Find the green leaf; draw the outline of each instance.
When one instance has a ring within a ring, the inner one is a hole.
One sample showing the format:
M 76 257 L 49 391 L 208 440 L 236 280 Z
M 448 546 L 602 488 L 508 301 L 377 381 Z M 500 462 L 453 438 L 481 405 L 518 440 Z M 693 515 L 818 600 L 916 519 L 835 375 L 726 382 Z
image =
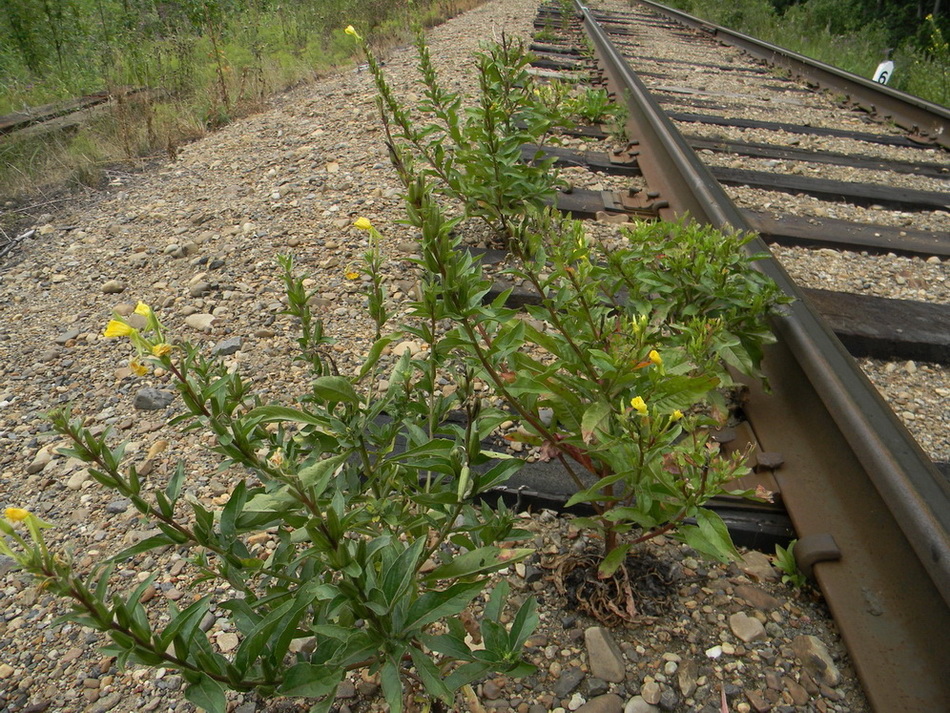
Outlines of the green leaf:
M 454 696 L 445 684 L 441 673 L 429 656 L 413 646 L 409 646 L 409 651 L 414 667 L 422 680 L 427 692 L 431 695 L 439 698 L 448 705 L 452 704 Z
M 349 453 L 345 452 L 316 462 L 301 469 L 297 475 L 304 487 L 313 489 L 315 497 L 319 497 L 324 491 L 332 476 L 339 466 L 347 460 Z
M 707 509 L 700 509 L 696 515 L 697 522 L 704 537 L 715 549 L 718 554 L 713 555 L 724 562 L 739 558 L 739 554 L 733 543 L 727 527 L 720 516 L 715 511 Z
M 537 600 L 533 597 L 529 597 L 520 607 L 510 628 L 509 635 L 509 648 L 512 653 L 520 654 L 522 648 L 527 640 L 537 627 L 540 621 L 537 611 Z
M 405 549 L 383 574 L 380 586 L 390 609 L 408 591 L 417 574 L 418 561 L 425 545 L 425 537 L 418 537 L 411 546 Z
M 257 659 L 284 616 L 294 605 L 294 601 L 287 601 L 268 613 L 263 619 L 258 622 L 254 628 L 246 633 L 233 659 L 233 664 L 243 677 L 250 667 Z
M 462 686 L 478 679 L 493 670 L 496 666 L 492 663 L 483 661 L 478 661 L 465 664 L 455 670 L 444 679 L 445 684 L 450 690 L 454 691 Z
M 378 362 L 385 348 L 394 341 L 394 337 L 383 337 L 375 342 L 368 353 L 360 370 L 358 380 L 362 380 L 375 366 Z
M 187 686 L 185 692 L 186 699 L 209 713 L 226 713 L 227 705 L 225 694 L 225 689 L 223 685 L 204 674 L 199 674 L 198 681 Z
M 589 444 L 593 442 L 595 432 L 602 428 L 603 424 L 608 420 L 611 413 L 611 407 L 605 402 L 596 402 L 589 405 L 583 415 L 581 423 L 581 433 L 584 443 Z
M 501 580 L 494 588 L 489 599 L 484 608 L 484 619 L 488 620 L 499 621 L 506 600 L 510 592 L 510 586 L 507 581 Z
M 391 659 L 387 658 L 380 672 L 383 695 L 390 708 L 391 713 L 401 713 L 402 707 L 403 688 L 397 665 Z
M 476 581 L 474 582 L 456 582 L 443 591 L 429 591 L 418 598 L 410 607 L 406 615 L 406 621 L 403 628 L 403 634 L 411 635 L 420 630 L 429 624 L 445 617 L 454 616 L 463 610 L 468 604 L 483 588 L 484 582 Z
M 611 552 L 610 551 L 598 567 L 598 578 L 605 579 L 613 575 L 616 570 L 622 565 L 631 546 L 628 542 L 615 547 Z
M 423 634 L 419 638 L 422 644 L 430 650 L 459 661 L 472 661 L 472 653 L 468 646 L 461 637 L 450 634 L 435 635 Z
M 431 582 L 446 579 L 454 579 L 489 573 L 505 567 L 533 553 L 533 549 L 522 549 L 507 550 L 503 560 L 500 556 L 502 551 L 498 546 L 485 546 L 464 553 L 441 565 L 426 576 L 426 581 Z
M 185 472 L 184 461 L 179 461 L 175 473 L 170 479 L 164 491 L 170 505 L 174 506 L 180 494 L 182 485 L 185 477 Z
M 295 423 L 302 423 L 322 427 L 327 426 L 327 418 L 289 407 L 272 405 L 254 408 L 246 414 L 243 420 L 248 422 L 261 423 L 289 421 Z
M 192 604 L 180 613 L 162 630 L 157 648 L 163 649 L 168 647 L 174 638 L 181 636 L 187 646 L 198 630 L 198 626 L 209 608 L 211 600 L 211 595 L 207 595 Z
M 348 379 L 340 376 L 323 376 L 315 379 L 312 384 L 313 393 L 319 398 L 331 403 L 346 403 L 354 405 L 359 405 L 359 397 Z
M 475 479 L 476 483 L 476 488 L 472 493 L 473 496 L 480 493 L 485 492 L 500 484 L 505 482 L 525 465 L 525 461 L 518 459 L 511 459 L 507 458 L 496 464 L 485 473 L 476 475 Z
M 279 688 L 280 695 L 295 697 L 319 697 L 328 696 L 332 699 L 345 672 L 341 669 L 335 668 L 325 664 L 317 665 L 305 662 L 300 662 L 289 668 Z
M 234 488 L 227 503 L 221 512 L 219 523 L 220 532 L 224 542 L 233 539 L 237 535 L 236 523 L 247 501 L 247 489 L 245 481 L 241 480 Z
M 169 545 L 181 544 L 164 533 L 147 538 L 115 555 L 106 561 L 112 563 L 122 561 L 141 553 Z

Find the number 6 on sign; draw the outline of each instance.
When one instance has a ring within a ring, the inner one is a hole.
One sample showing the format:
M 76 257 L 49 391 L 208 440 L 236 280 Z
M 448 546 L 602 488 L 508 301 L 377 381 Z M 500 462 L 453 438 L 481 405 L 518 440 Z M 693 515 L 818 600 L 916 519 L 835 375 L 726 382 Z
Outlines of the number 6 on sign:
M 879 64 L 876 70 L 873 78 L 875 82 L 886 85 L 887 84 L 894 69 L 894 65 L 893 61 L 887 60 Z

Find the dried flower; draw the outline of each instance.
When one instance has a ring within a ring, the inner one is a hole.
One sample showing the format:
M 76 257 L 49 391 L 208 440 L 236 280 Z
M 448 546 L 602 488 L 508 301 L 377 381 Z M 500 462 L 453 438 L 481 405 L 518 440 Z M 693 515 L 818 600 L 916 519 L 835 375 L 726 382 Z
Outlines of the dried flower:
M 164 343 L 160 343 L 154 345 L 151 350 L 152 354 L 157 357 L 165 356 L 170 353 L 172 349 L 171 345 Z
M 132 370 L 135 374 L 139 376 L 145 376 L 148 372 L 148 367 L 134 358 L 130 360 L 129 365 Z

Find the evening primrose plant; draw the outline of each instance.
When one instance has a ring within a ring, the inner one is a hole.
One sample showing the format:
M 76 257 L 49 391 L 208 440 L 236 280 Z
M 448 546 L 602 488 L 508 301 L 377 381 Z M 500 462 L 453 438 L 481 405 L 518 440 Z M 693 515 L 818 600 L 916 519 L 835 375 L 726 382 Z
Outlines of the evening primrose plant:
M 384 72 L 365 39 L 350 26 L 345 31 L 359 43 L 366 56 L 378 91 L 378 103 L 392 160 L 407 190 L 417 166 L 440 194 L 461 206 L 466 216 L 482 220 L 500 240 L 507 241 L 517 231 L 516 225 L 526 211 L 540 210 L 545 203 L 553 199 L 560 182 L 552 157 L 545 157 L 541 147 L 553 140 L 557 129 L 571 124 L 570 109 L 562 91 L 538 84 L 529 72 L 530 56 L 521 43 L 503 35 L 500 41 L 486 44 L 474 58 L 479 90 L 473 98 L 445 89 L 434 66 L 422 32 L 417 38 L 419 81 L 423 99 L 416 107 L 407 107 L 390 87 Z M 539 147 L 530 160 L 523 160 L 522 147 L 528 143 Z
M 236 477 L 226 503 L 217 505 L 191 490 L 185 461 L 143 476 L 110 432 L 96 433 L 63 409 L 50 414 L 53 427 L 72 444 L 63 452 L 83 462 L 98 483 L 128 500 L 157 533 L 82 574 L 68 553 L 51 552 L 42 533 L 49 525 L 22 508 L 8 508 L 1 526 L 0 552 L 12 557 L 48 591 L 73 601 L 70 619 L 108 635 L 119 664 L 137 663 L 181 671 L 187 699 L 204 710 L 225 713 L 228 690 L 310 698 L 315 711 L 329 711 L 341 680 L 353 670 L 377 676 L 390 711 L 401 711 L 406 695 L 453 703 L 457 690 L 492 672 L 518 677 L 534 670 L 520 658 L 524 643 L 538 622 L 534 599 L 524 599 L 505 627 L 500 622 L 509 589 L 502 583 L 487 593 L 488 577 L 532 552 L 518 546 L 514 515 L 501 503 L 493 510 L 474 505 L 521 466 L 520 460 L 482 449 L 482 441 L 508 415 L 487 407 L 476 394 L 472 369 L 447 369 L 433 334 L 425 365 L 405 354 L 388 361 L 384 356 L 395 336 L 380 337 L 355 375 L 343 376 L 326 358 L 329 341 L 310 309 L 310 297 L 290 258 L 281 258 L 289 315 L 304 328 L 297 358 L 311 365 L 309 386 L 293 403 L 263 404 L 240 373 L 205 355 L 199 346 L 171 342 L 153 309 L 140 302 L 130 317 L 116 316 L 106 327 L 105 336 L 129 341 L 138 365 L 170 376 L 185 407 L 170 423 L 182 429 L 210 435 L 220 467 Z M 114 566 L 133 567 L 147 553 L 171 548 L 185 555 L 193 571 L 193 595 L 161 612 L 142 600 L 155 574 L 126 590 L 124 578 L 113 576 Z M 226 653 L 200 625 L 211 610 L 239 635 L 238 647 Z M 476 647 L 458 615 L 477 601 L 482 602 L 481 645 Z M 378 331 L 385 327 L 385 311 L 374 311 Z M 366 270 L 375 272 L 371 248 Z M 356 226 L 374 231 L 368 220 Z
M 531 292 L 522 311 L 507 306 L 510 290 L 487 302 L 494 283 L 464 246 L 455 219 L 447 218 L 436 193 L 418 173 L 407 196 L 408 222 L 421 231 L 423 296 L 415 316 L 452 325 L 441 341 L 488 383 L 521 424 L 511 437 L 538 446 L 542 458 L 559 461 L 578 488 L 566 505 L 586 503 L 596 514 L 578 521 L 602 538 L 603 548 L 597 568 L 601 578 L 623 577 L 626 554 L 636 545 L 662 534 L 675 535 L 706 555 L 726 561 L 736 553 L 723 520 L 706 506 L 711 498 L 729 492 L 728 482 L 746 474 L 745 454 L 723 455 L 709 434 L 726 416 L 720 387 L 732 383 L 722 360 L 750 375 L 757 375 L 763 345 L 772 339 L 763 323 L 767 312 L 781 300 L 777 287 L 750 266 L 754 260 L 741 249 L 747 239 L 685 224 L 639 224 L 627 231 L 625 247 L 604 250 L 589 241 L 583 224 L 547 209 L 521 219 L 509 247 L 515 257 L 503 276 Z M 696 256 L 708 240 L 723 244 L 702 260 Z M 650 273 L 660 265 L 671 268 L 662 277 Z M 689 254 L 696 265 L 686 269 Z

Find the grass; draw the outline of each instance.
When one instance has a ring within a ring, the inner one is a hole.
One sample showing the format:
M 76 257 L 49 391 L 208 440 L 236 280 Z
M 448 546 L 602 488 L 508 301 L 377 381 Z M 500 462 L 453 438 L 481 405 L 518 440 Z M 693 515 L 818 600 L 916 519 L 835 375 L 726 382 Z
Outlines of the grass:
M 74 46 L 72 61 L 45 66 L 45 74 L 28 70 L 12 56 L 9 43 L 0 42 L 0 115 L 108 88 L 149 87 L 150 91 L 116 101 L 90 112 L 88 121 L 68 129 L 45 131 L 39 127 L 0 138 L 0 208 L 0 228 L 10 208 L 33 201 L 42 201 L 69 188 L 101 185 L 107 167 L 119 164 L 127 171 L 157 159 L 175 155 L 177 147 L 231 121 L 259 110 L 270 96 L 357 61 L 356 45 L 344 34 L 337 18 L 352 17 L 370 26 L 374 43 L 383 48 L 410 40 L 410 23 L 433 26 L 485 0 L 417 0 L 412 18 L 407 15 L 401 3 L 376 3 L 372 0 L 323 0 L 319 3 L 287 3 L 299 11 L 292 18 L 276 3 L 266 12 L 253 9 L 225 19 L 216 30 L 172 35 L 106 50 L 96 46 L 96 36 Z M 381 7 L 389 10 L 389 15 L 373 14 Z

